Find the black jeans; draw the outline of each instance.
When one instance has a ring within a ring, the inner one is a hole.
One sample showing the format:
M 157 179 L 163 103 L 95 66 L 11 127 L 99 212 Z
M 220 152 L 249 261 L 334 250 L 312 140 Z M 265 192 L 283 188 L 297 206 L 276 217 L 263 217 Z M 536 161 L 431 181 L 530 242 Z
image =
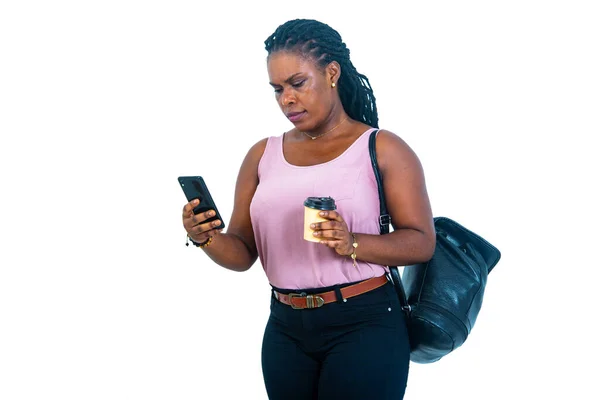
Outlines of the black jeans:
M 267 392 L 270 400 L 322 400 L 341 399 L 382 400 L 391 399 L 398 400 L 403 398 L 407 382 L 410 354 L 410 349 L 405 317 L 392 284 L 389 283 L 377 289 L 343 301 L 338 290 L 338 302 L 330 303 L 315 309 L 294 309 L 278 301 L 272 295 L 270 316 L 265 331 L 262 349 L 262 368 Z M 308 294 L 333 290 L 333 287 L 302 291 Z M 287 294 L 291 291 L 275 288 L 278 292 Z

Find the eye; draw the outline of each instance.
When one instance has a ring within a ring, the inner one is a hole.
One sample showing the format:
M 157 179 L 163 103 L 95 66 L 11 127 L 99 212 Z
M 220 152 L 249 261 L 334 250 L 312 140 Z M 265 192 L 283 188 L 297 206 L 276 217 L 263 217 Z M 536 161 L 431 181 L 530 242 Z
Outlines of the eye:
M 303 86 L 303 85 L 306 81 L 307 80 L 302 80 L 302 81 L 292 84 L 293 87 L 298 88 L 302 86 Z

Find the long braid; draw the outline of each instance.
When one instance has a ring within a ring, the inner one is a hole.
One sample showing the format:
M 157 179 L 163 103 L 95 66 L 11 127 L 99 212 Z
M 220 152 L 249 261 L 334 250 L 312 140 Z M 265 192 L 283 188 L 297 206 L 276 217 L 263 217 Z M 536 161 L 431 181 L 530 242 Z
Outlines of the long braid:
M 378 124 L 378 116 L 375 97 L 367 76 L 359 73 L 350 60 L 350 52 L 338 32 L 329 26 L 316 20 L 302 19 L 295 19 L 287 22 L 277 28 L 274 33 L 265 40 L 265 47 L 269 55 L 281 50 L 297 52 L 305 56 L 313 58 L 322 69 L 334 60 L 341 65 L 341 74 L 338 82 L 340 98 L 344 109 L 351 119 L 360 121 L 377 128 Z

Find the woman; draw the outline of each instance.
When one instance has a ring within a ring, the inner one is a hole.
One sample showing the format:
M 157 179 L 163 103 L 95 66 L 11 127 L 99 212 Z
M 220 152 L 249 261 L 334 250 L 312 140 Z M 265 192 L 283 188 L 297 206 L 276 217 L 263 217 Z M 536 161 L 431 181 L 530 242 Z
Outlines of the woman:
M 282 25 L 265 41 L 269 79 L 279 106 L 295 127 L 281 136 L 263 139 L 251 148 L 242 164 L 236 186 L 234 208 L 226 234 L 215 229 L 221 222 L 205 223 L 214 213 L 193 214 L 194 202 L 183 208 L 183 224 L 191 240 L 219 265 L 235 271 L 247 271 L 259 257 L 272 288 L 271 314 L 265 330 L 262 352 L 263 375 L 269 399 L 399 399 L 403 397 L 407 381 L 410 352 L 405 321 L 393 286 L 386 278 L 386 265 L 410 265 L 431 259 L 435 245 L 434 226 L 422 168 L 417 157 L 404 141 L 390 131 L 380 130 L 376 139 L 377 159 L 384 179 L 385 195 L 395 231 L 379 236 L 379 205 L 377 188 L 368 152 L 369 135 L 378 125 L 375 97 L 366 77 L 358 73 L 350 61 L 349 52 L 338 33 L 328 25 L 312 20 L 291 20 Z M 310 225 L 318 242 L 304 241 L 304 200 L 310 196 L 332 197 L 337 209 L 320 213 L 325 221 Z

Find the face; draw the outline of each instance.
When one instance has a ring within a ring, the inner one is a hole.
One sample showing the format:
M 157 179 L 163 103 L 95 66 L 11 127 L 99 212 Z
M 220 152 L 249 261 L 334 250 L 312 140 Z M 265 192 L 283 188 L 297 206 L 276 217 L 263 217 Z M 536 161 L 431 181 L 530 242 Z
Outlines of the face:
M 270 83 L 274 90 L 276 99 L 280 107 L 286 116 L 299 130 L 308 131 L 316 128 L 325 123 L 327 119 L 331 114 L 334 106 L 339 100 L 336 91 L 331 86 L 331 82 L 337 82 L 336 67 L 334 62 L 328 66 L 324 70 L 320 68 L 310 59 L 288 52 L 280 51 L 270 55 L 268 59 L 268 71 Z

